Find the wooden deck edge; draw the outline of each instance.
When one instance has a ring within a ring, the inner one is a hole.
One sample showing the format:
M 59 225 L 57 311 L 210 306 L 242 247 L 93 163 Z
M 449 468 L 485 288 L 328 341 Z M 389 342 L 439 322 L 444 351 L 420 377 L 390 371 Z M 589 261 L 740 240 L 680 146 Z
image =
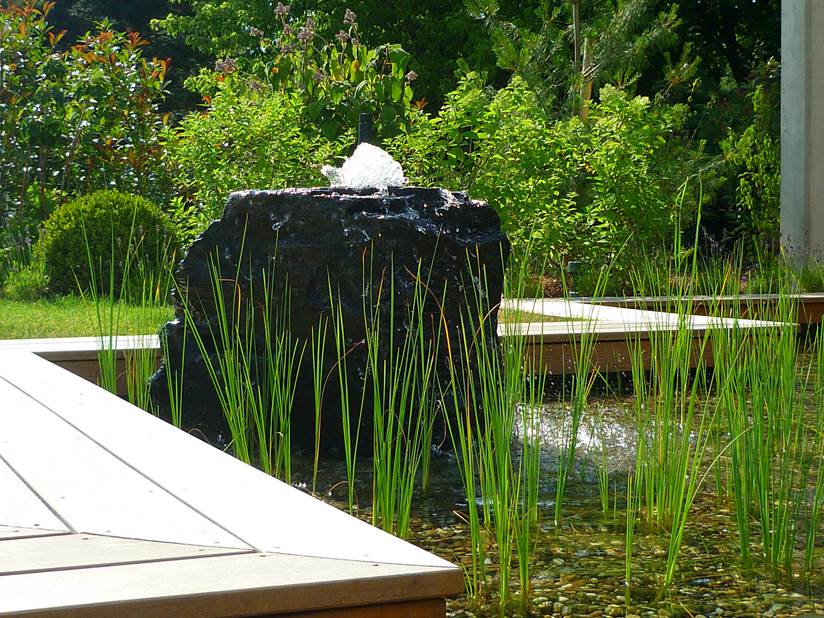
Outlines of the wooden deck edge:
M 0 616 L 35 616 L 39 618 L 55 618 L 70 615 L 74 618 L 141 618 L 145 617 L 204 618 L 270 616 L 327 616 L 336 617 L 373 616 L 377 617 L 407 615 L 387 613 L 382 608 L 405 608 L 426 609 L 429 613 L 409 614 L 417 618 L 444 616 L 444 599 L 464 593 L 464 576 L 459 568 L 422 568 L 399 574 L 364 576 L 298 584 L 274 585 L 179 594 L 150 598 L 134 598 L 81 605 L 59 605 L 31 610 L 0 611 Z M 94 586 L 94 580 L 111 569 L 125 569 L 129 567 L 102 567 L 87 569 L 78 569 L 61 573 L 61 584 L 70 584 L 74 581 L 83 586 Z M 230 556 L 214 556 L 177 562 L 181 572 L 181 585 L 185 586 L 186 568 L 194 563 L 214 563 Z M 151 581 L 143 577 L 135 584 L 140 589 L 151 589 Z M 250 561 L 260 560 L 261 554 L 248 555 Z M 125 583 L 129 582 L 128 572 L 123 571 L 121 579 Z M 330 560 L 345 566 L 346 561 Z M 440 613 L 432 613 L 433 608 L 440 608 Z M 170 577 L 171 573 L 165 572 L 161 576 Z M 227 572 L 230 580 L 235 574 Z M 7 579 L 27 576 L 11 576 Z
M 738 303 L 745 309 L 760 305 L 773 306 L 780 297 L 776 294 L 752 294 L 748 295 L 714 297 L 701 295 L 692 297 L 694 315 L 704 315 L 710 303 L 717 303 L 728 306 Z M 601 298 L 585 297 L 573 299 L 577 302 L 616 307 L 664 311 L 668 302 L 674 300 L 670 297 L 652 296 L 650 297 L 605 297 Z M 797 320 L 798 324 L 819 324 L 824 318 L 824 292 L 820 293 L 806 293 L 786 295 L 798 302 Z M 746 311 L 741 317 L 747 317 L 750 313 Z
M 310 611 L 286 614 L 280 614 L 281 618 L 396 618 L 400 617 L 407 618 L 443 618 L 446 612 L 445 599 L 428 599 L 424 600 L 393 603 L 375 606 L 362 606 Z

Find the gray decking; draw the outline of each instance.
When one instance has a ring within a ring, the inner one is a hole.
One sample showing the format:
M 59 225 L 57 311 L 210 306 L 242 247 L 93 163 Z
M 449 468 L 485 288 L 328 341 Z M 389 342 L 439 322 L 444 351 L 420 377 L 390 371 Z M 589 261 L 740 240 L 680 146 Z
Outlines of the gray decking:
M 387 534 L 261 472 L 138 409 L 30 352 L 0 351 L 0 615 L 109 616 L 242 616 L 284 614 L 303 611 L 334 611 L 334 615 L 392 615 L 401 609 L 410 616 L 444 615 L 443 597 L 463 592 L 462 570 L 427 552 Z

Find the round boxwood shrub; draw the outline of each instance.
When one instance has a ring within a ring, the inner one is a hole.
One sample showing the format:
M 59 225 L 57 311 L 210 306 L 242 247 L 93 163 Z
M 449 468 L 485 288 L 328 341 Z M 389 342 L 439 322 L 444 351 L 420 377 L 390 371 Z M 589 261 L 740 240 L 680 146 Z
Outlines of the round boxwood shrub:
M 124 277 L 132 281 L 139 276 L 152 276 L 156 278 L 159 273 L 169 272 L 178 250 L 177 235 L 172 224 L 158 207 L 145 198 L 112 190 L 102 190 L 76 199 L 57 208 L 46 221 L 37 248 L 38 256 L 43 258 L 47 267 L 49 292 L 60 294 L 91 290 L 93 280 L 99 294 L 120 296 Z

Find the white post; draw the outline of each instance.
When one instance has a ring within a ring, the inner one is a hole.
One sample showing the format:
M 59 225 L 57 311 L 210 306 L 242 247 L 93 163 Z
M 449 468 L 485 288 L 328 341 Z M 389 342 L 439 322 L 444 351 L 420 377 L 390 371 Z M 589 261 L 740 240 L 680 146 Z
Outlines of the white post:
M 799 265 L 813 258 L 824 259 L 824 0 L 782 0 L 781 23 L 781 227 L 782 245 L 790 258 Z

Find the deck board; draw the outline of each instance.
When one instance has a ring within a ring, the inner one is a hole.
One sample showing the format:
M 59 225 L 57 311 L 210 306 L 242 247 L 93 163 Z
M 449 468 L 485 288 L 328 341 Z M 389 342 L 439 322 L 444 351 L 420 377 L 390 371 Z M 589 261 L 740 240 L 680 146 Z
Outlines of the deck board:
M 45 529 L 55 531 L 71 532 L 70 530 L 23 481 L 8 465 L 4 460 L 0 457 L 0 522 L 3 526 L 20 527 L 28 529 Z M 0 538 L 12 534 L 7 530 L 0 530 Z M 2 455 L 2 447 L 0 447 L 0 456 Z M 0 401 L 3 401 L 1 394 Z
M 111 617 L 115 606 L 118 618 L 142 616 L 192 618 L 265 615 L 331 608 L 381 604 L 407 600 L 437 598 L 462 591 L 463 576 L 459 569 L 430 568 L 274 554 L 254 554 L 202 558 L 189 560 L 43 572 L 0 577 L 0 614 L 30 612 L 37 616 Z
M 154 482 L 235 534 L 240 539 L 261 551 L 386 563 L 453 568 L 448 562 L 350 516 L 299 491 L 173 427 L 112 395 L 32 354 L 9 352 L 0 355 L 0 373 L 84 433 L 113 452 Z M 311 530 L 312 534 L 298 535 L 283 532 L 292 530 Z
M 0 401 L 4 402 L 0 416 L 0 455 L 20 475 L 45 503 L 76 531 L 142 539 L 249 549 L 247 545 L 162 489 L 36 401 L 5 380 L 0 376 Z M 5 500 L 0 503 L 0 524 L 21 524 L 18 504 Z M 57 396 L 56 405 L 65 400 L 64 393 L 56 390 L 49 388 Z M 42 360 L 50 368 L 62 371 Z M 124 438 L 135 438 L 125 433 Z
M 7 464 L 0 486 L 20 494 L 20 500 L 0 499 L 0 615 L 97 617 L 162 616 L 177 617 L 309 615 L 389 617 L 396 610 L 417 618 L 444 616 L 443 597 L 463 592 L 463 572 L 452 564 L 354 518 L 239 461 L 28 351 L 0 351 L 0 455 Z M 43 531 L 44 509 L 64 525 L 60 531 Z M 33 522 L 32 527 L 22 527 L 21 521 Z
M 111 566 L 140 563 L 200 558 L 244 551 L 231 549 L 149 541 L 81 534 L 67 534 L 53 538 L 44 536 L 9 540 L 0 545 L 0 576 L 69 569 Z
M 53 536 L 71 534 L 68 530 L 54 530 L 38 528 L 30 528 L 18 526 L 12 526 L 0 525 L 0 541 L 6 541 L 15 539 L 48 536 Z

